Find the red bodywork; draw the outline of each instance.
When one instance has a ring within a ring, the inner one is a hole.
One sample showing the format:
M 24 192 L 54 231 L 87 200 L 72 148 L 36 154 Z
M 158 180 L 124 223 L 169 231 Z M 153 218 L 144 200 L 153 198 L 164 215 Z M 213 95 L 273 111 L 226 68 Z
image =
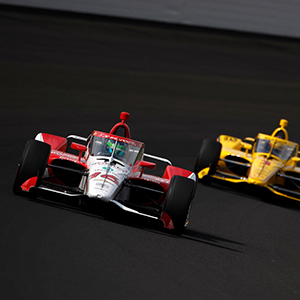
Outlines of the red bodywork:
M 47 178 L 43 178 L 44 181 L 57 184 L 61 186 L 69 186 L 55 174 L 53 164 L 57 166 L 57 162 L 63 162 L 63 164 L 70 164 L 75 169 L 84 172 L 88 172 L 87 162 L 89 157 L 82 154 L 87 151 L 87 146 L 77 143 L 72 142 L 71 148 L 79 152 L 78 155 L 71 154 L 66 152 L 68 147 L 68 139 L 63 137 L 45 133 L 39 133 L 36 138 L 38 140 L 48 144 L 51 146 L 51 150 L 45 174 Z M 145 168 L 154 169 L 156 164 L 144 161 L 137 161 L 127 179 L 139 185 L 154 187 L 157 186 L 161 192 L 155 201 L 157 205 L 163 205 L 170 185 L 171 178 L 176 175 L 187 177 L 191 176 L 193 172 L 170 165 L 167 166 L 162 177 L 152 175 L 144 173 Z M 118 123 L 111 129 L 110 133 L 106 133 L 94 130 L 91 136 L 95 136 L 123 141 L 134 146 L 144 149 L 145 145 L 142 143 L 131 139 L 129 127 L 125 122 L 129 119 L 129 114 L 123 112 L 121 115 L 122 122 Z M 29 192 L 31 187 L 36 187 L 37 177 L 32 177 L 27 180 L 21 185 L 21 190 Z M 163 223 L 165 228 L 174 229 L 173 223 L 168 214 L 162 211 L 160 219 Z M 122 137 L 114 135 L 120 126 L 125 129 L 125 137 Z M 145 206 L 145 207 L 153 205 L 153 202 L 146 201 L 144 202 L 139 202 L 139 205 Z

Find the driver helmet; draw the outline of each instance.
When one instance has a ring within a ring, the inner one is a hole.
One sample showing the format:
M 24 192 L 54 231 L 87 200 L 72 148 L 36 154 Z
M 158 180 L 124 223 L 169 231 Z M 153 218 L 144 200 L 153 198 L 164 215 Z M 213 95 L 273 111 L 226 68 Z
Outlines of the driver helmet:
M 122 142 L 118 142 L 117 146 L 116 147 L 115 154 L 121 157 L 123 157 L 125 153 L 127 146 L 126 144 Z M 110 153 L 110 154 L 113 153 L 113 150 L 115 146 L 116 141 L 111 139 L 107 141 L 106 146 L 106 151 Z

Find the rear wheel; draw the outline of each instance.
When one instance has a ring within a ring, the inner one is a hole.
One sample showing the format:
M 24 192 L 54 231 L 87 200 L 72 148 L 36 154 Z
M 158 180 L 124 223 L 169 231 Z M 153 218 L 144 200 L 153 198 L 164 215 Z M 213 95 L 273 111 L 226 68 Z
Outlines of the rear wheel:
M 194 172 L 197 174 L 202 170 L 208 167 L 210 168 L 208 174 L 208 175 L 212 175 L 216 172 L 216 168 L 219 160 L 222 144 L 212 139 L 205 139 L 202 143 L 194 168 Z
M 26 144 L 18 167 L 13 186 L 13 192 L 18 195 L 22 194 L 21 186 L 24 182 L 32 177 L 37 176 L 37 180 L 36 185 L 39 184 L 43 175 L 47 164 L 51 149 L 50 145 L 36 140 L 29 140 Z
M 164 211 L 169 215 L 173 222 L 176 233 L 181 233 L 186 227 L 188 223 L 188 219 L 195 187 L 196 182 L 192 180 L 185 177 L 179 176 L 173 176 L 171 180 L 169 188 L 166 199 L 166 203 Z

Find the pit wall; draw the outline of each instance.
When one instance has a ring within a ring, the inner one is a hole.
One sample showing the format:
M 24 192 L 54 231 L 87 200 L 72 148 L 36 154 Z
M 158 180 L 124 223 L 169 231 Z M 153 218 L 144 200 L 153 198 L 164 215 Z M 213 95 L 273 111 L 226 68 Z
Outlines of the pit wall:
M 121 17 L 170 23 L 239 31 L 298 38 L 300 37 L 300 9 L 299 0 L 213 0 L 104 0 L 0 0 L 0 4 L 5 4 L 68 11 L 108 16 Z

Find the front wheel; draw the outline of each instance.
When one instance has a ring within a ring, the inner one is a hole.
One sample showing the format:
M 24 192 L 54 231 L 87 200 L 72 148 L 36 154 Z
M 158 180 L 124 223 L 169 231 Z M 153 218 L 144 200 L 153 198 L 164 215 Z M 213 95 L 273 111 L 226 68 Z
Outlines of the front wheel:
M 196 182 L 188 178 L 180 176 L 172 176 L 170 184 L 169 189 L 167 194 L 165 207 L 164 211 L 169 215 L 173 222 L 175 231 L 178 233 L 180 233 L 187 227 L 189 214 L 194 193 Z
M 18 195 L 22 194 L 21 186 L 24 182 L 33 177 L 37 176 L 37 180 L 36 185 L 38 185 L 44 173 L 47 164 L 51 149 L 50 145 L 36 140 L 29 140 L 26 144 L 17 170 L 13 186 L 13 192 Z
M 212 175 L 216 172 L 216 168 L 218 163 L 221 151 L 222 146 L 221 143 L 217 142 L 216 140 L 210 139 L 205 139 L 202 143 L 196 162 L 195 161 L 194 172 L 197 174 L 202 170 L 208 167 L 210 168 L 208 174 L 208 175 Z

